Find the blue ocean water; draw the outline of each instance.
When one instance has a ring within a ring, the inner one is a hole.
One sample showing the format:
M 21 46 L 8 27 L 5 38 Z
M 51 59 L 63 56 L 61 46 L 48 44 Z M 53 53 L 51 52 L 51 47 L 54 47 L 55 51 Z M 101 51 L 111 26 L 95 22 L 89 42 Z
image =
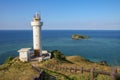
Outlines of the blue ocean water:
M 120 30 L 42 30 L 42 47 L 43 49 L 52 50 L 58 50 L 62 51 L 65 55 L 79 55 L 84 57 L 92 61 L 94 61 L 98 62 L 104 60 L 105 60 L 111 65 L 120 65 Z M 0 64 L 2 64 L 7 57 L 10 56 L 18 56 L 18 54 L 17 50 L 21 49 L 19 48 L 31 47 L 31 49 L 33 44 L 32 41 L 32 30 L 0 30 Z M 73 34 L 77 34 L 88 35 L 89 37 L 89 39 L 87 40 L 75 40 L 71 39 L 71 35 Z

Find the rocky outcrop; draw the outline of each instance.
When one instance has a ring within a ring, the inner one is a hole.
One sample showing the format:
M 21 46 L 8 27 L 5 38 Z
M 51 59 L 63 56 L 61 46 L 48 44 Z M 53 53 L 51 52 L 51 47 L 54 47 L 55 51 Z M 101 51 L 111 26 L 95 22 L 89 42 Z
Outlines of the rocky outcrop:
M 78 35 L 80 34 L 73 34 L 72 37 L 72 39 L 78 40 L 81 39 L 88 39 L 88 36 Z

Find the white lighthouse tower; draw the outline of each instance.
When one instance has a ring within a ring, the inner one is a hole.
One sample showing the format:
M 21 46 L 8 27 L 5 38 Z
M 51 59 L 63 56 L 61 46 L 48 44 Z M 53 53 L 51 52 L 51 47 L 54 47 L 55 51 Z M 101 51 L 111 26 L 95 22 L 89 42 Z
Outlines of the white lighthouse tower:
M 39 14 L 37 12 L 34 16 L 32 23 L 31 21 L 31 25 L 33 28 L 33 42 L 34 56 L 38 57 L 38 55 L 39 57 L 42 51 L 41 44 L 41 27 L 43 24 L 43 22 L 41 22 L 41 19 Z

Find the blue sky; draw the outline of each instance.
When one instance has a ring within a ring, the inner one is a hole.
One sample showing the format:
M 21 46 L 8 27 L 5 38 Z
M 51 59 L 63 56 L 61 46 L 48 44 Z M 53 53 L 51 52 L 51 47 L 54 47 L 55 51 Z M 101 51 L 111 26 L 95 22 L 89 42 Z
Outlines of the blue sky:
M 83 30 L 120 30 L 120 0 L 0 0 L 0 30 L 21 30 L 32 29 L 30 23 L 34 14 L 34 13 L 39 12 L 41 15 L 42 20 L 44 23 L 45 24 L 41 27 L 44 29 L 62 29 Z

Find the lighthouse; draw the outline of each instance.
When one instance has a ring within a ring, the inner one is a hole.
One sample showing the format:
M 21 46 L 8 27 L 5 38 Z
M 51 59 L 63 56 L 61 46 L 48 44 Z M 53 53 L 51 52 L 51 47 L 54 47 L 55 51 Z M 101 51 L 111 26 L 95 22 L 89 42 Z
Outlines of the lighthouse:
M 31 21 L 31 25 L 33 28 L 33 46 L 34 52 L 34 56 L 39 57 L 40 56 L 42 51 L 41 44 L 41 28 L 43 24 L 43 22 L 41 22 L 41 19 L 39 14 L 37 13 L 36 13 L 33 18 L 32 23 Z

